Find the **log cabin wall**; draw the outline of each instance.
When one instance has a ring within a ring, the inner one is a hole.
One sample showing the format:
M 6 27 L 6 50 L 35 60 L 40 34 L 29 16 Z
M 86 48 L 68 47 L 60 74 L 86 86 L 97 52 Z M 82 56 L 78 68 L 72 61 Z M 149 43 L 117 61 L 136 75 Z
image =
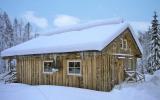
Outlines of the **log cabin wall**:
M 141 55 L 138 52 L 137 48 L 133 39 L 131 35 L 132 34 L 127 34 L 131 31 L 127 30 L 123 32 L 125 34 L 122 34 L 114 40 L 106 47 L 101 51 L 85 52 L 68 53 L 60 54 L 56 54 L 57 59 L 59 59 L 59 67 L 60 67 L 58 72 L 51 73 L 49 74 L 43 73 L 43 61 L 49 60 L 53 60 L 54 58 L 54 54 L 47 54 L 22 56 L 18 56 L 16 57 L 17 61 L 17 78 L 18 82 L 29 84 L 37 85 L 40 84 L 59 85 L 66 86 L 77 87 L 90 89 L 103 91 L 107 91 L 111 90 L 114 85 L 120 83 L 124 80 L 124 69 L 130 65 L 128 61 L 127 60 L 129 59 L 118 59 L 118 56 L 114 54 L 126 54 L 133 55 L 132 57 L 133 61 L 132 63 L 136 65 L 136 61 L 137 55 Z M 67 70 L 68 65 L 67 62 L 69 60 L 81 60 L 81 75 L 79 76 L 72 75 L 68 75 Z M 120 47 L 121 38 L 127 40 L 128 46 L 127 44 L 127 49 L 125 50 Z
M 42 55 L 18 56 L 16 57 L 17 61 L 17 78 L 18 82 L 35 85 L 42 84 L 56 85 L 60 85 L 67 86 L 84 88 L 97 90 L 101 90 L 100 86 L 98 85 L 102 84 L 99 82 L 101 77 L 96 75 L 102 72 L 99 71 L 101 64 L 101 62 L 100 62 L 102 58 L 101 56 L 96 56 L 100 54 L 99 52 L 84 52 L 83 55 L 83 59 L 82 57 L 82 53 L 73 53 L 61 54 L 57 54 L 57 57 L 59 57 L 60 63 L 60 68 L 58 72 L 51 73 L 47 74 L 48 73 L 43 73 L 43 61 L 51 60 L 55 59 L 54 58 L 53 54 Z M 81 76 L 72 75 L 68 75 L 67 72 L 67 61 L 70 60 L 77 60 L 75 59 L 79 60 L 80 58 L 81 62 Z
M 112 65 L 113 59 L 111 55 L 105 55 L 100 52 L 84 52 L 83 55 L 83 59 L 81 53 L 61 54 L 57 55 L 58 58 L 59 56 L 60 64 L 60 68 L 58 72 L 51 73 L 49 74 L 43 73 L 43 61 L 51 60 L 55 59 L 54 58 L 52 54 L 36 56 L 32 55 L 33 56 L 18 56 L 17 59 L 17 78 L 18 82 L 35 85 L 43 84 L 56 85 L 67 86 L 85 88 L 90 89 L 103 91 L 107 91 L 111 90 L 114 85 L 112 82 L 112 75 L 111 71 L 114 71 L 111 69 Z M 72 75 L 68 75 L 67 72 L 67 60 L 73 60 L 71 59 L 75 60 L 76 59 L 81 60 L 81 76 Z

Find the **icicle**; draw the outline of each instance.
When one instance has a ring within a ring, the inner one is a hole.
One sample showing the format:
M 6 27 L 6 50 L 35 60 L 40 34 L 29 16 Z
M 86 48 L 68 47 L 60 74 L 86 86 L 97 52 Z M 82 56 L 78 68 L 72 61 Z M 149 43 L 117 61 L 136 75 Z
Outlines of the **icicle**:
M 56 58 L 57 60 L 57 55 L 55 54 L 53 54 L 54 63 L 55 65 L 53 67 L 52 72 L 57 72 L 58 71 L 57 64 L 56 65 L 57 61 Z
M 54 58 L 56 68 L 57 66 L 56 65 L 56 61 L 57 55 L 55 53 L 53 56 Z
M 6 67 L 6 71 L 10 71 L 9 68 L 9 63 L 8 65 L 9 59 L 6 59 L 5 62 Z

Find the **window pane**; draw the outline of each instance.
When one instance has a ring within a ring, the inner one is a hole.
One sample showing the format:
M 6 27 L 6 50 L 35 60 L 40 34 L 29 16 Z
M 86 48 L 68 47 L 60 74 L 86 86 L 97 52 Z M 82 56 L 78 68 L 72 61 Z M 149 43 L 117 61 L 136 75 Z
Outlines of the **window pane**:
M 76 74 L 74 75 L 79 74 L 80 74 L 80 62 L 78 61 L 73 60 L 73 61 L 68 62 L 68 73 L 70 74 L 74 74 L 72 75 Z
M 53 64 L 53 62 L 44 62 L 44 72 L 52 72 Z
M 127 41 L 125 39 L 124 42 L 123 46 L 126 50 L 127 46 Z
M 69 62 L 69 67 L 74 67 L 74 62 Z
M 75 74 L 80 74 L 80 68 L 75 68 Z
M 74 68 L 69 68 L 69 73 L 74 73 Z
M 80 67 L 80 62 L 75 62 L 75 67 Z
M 44 72 L 48 72 L 49 68 L 47 66 L 45 67 L 44 68 Z

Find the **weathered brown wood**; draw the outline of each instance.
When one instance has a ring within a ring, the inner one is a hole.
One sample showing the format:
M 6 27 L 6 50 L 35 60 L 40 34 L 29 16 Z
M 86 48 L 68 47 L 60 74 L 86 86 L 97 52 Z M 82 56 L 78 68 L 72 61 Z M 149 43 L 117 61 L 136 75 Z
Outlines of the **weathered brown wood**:
M 20 66 L 18 65 L 16 67 L 17 75 L 16 73 L 17 81 L 18 82 L 20 82 L 20 72 L 19 74 L 20 70 Z M 16 57 L 17 61 L 15 61 L 19 64 L 19 60 L 18 57 Z
M 124 74 L 124 70 L 128 68 L 125 67 L 129 66 L 133 69 L 135 70 L 136 68 L 136 61 L 137 55 L 141 56 L 141 55 L 137 47 L 133 38 L 129 32 L 131 31 L 127 30 L 126 30 L 106 47 L 100 52 L 96 51 L 90 52 L 91 51 L 76 52 L 60 54 L 56 54 L 56 55 L 60 62 L 60 67 L 61 67 L 58 72 L 48 73 L 50 74 L 43 73 L 43 61 L 50 60 L 54 60 L 54 56 L 55 54 L 44 54 L 36 55 L 18 56 L 17 59 L 17 81 L 20 82 L 30 84 L 48 84 L 59 85 L 77 87 L 87 88 L 97 90 L 103 91 L 107 91 L 111 90 L 114 85 L 123 81 L 125 77 Z M 76 59 L 81 60 L 81 76 L 69 75 L 68 74 L 68 66 L 67 61 L 70 60 L 78 60 Z M 126 39 L 127 41 L 127 49 L 122 49 L 120 46 L 121 39 Z M 119 54 L 128 54 L 126 55 L 117 55 Z M 129 57 L 131 59 L 132 57 L 132 61 L 129 61 Z
M 26 67 L 26 58 L 22 58 L 24 59 L 23 66 L 23 73 L 24 77 L 23 75 L 24 79 L 24 81 L 23 79 L 24 83 L 27 83 L 26 80 L 27 82 L 27 78 Z
M 88 71 L 87 78 L 88 84 L 88 88 L 91 89 L 92 89 L 92 80 L 91 82 L 92 78 L 92 70 L 91 66 L 92 68 L 91 64 L 91 60 L 89 55 L 87 62 L 87 67 L 86 67 Z
M 25 83 L 24 80 L 25 82 L 24 77 L 25 79 L 24 70 L 25 70 L 24 67 L 25 69 L 24 62 L 24 57 L 22 57 L 23 62 L 22 63 L 22 82 Z
M 96 90 L 96 79 L 97 81 L 96 74 L 96 53 L 94 53 L 92 58 L 92 62 L 93 66 L 92 65 L 93 69 L 93 89 Z

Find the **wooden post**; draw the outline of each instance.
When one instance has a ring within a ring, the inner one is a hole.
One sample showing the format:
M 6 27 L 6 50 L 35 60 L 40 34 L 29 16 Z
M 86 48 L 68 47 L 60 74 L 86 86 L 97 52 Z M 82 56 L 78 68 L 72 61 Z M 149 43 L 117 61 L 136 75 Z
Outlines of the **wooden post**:
M 5 61 L 6 71 L 10 71 L 9 64 L 8 63 L 9 59 L 5 59 Z

